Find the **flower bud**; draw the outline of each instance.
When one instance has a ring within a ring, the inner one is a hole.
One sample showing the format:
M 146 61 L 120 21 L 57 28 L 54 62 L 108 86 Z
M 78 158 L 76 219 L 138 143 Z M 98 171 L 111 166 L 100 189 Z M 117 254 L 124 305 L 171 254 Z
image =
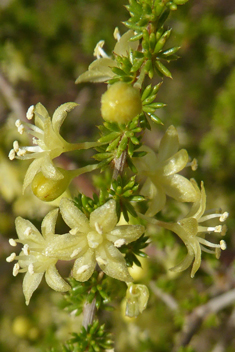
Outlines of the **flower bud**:
M 102 96 L 101 101 L 101 114 L 104 120 L 110 122 L 114 122 L 122 124 L 125 124 L 132 120 L 135 116 L 141 113 L 142 109 L 142 105 L 141 98 L 139 90 L 124 82 L 117 82 L 112 85 L 109 88 Z
M 149 292 L 147 287 L 144 285 L 135 284 L 131 283 L 128 283 L 128 288 L 126 292 L 126 316 L 132 317 L 136 317 L 146 308 L 149 296 Z
M 52 201 L 56 199 L 62 194 L 65 192 L 69 185 L 71 180 L 69 173 L 65 170 L 59 168 L 59 170 L 64 176 L 64 178 L 57 180 L 50 179 L 45 177 L 42 172 L 37 173 L 34 178 L 31 184 L 32 190 L 35 196 L 41 200 L 44 201 L 48 202 Z

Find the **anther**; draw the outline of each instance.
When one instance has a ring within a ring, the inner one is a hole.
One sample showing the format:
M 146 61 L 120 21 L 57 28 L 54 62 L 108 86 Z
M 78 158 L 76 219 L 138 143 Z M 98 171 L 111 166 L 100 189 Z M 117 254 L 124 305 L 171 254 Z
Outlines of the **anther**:
M 78 228 L 74 228 L 72 229 L 68 232 L 72 235 L 76 235 L 78 231 Z
M 13 268 L 13 276 L 17 276 L 19 272 L 20 267 L 19 263 L 16 263 Z
M 12 238 L 9 239 L 9 244 L 14 247 L 17 246 L 17 242 Z
M 121 37 L 118 27 L 116 27 L 113 34 L 114 38 L 118 41 L 119 41 Z
M 16 139 L 13 143 L 13 148 L 15 152 L 18 152 L 19 148 L 19 143 Z
M 29 120 L 31 120 L 33 118 L 34 114 L 34 105 L 31 105 L 28 109 L 26 114 L 26 118 Z
M 125 244 L 125 239 L 119 239 L 114 242 L 114 246 L 118 248 Z
M 81 274 L 85 272 L 89 267 L 89 265 L 85 265 L 81 266 L 77 271 L 77 274 Z
M 19 134 L 23 134 L 25 130 L 24 126 L 21 124 L 18 128 L 18 130 Z
M 17 156 L 23 156 L 28 152 L 24 149 L 19 149 L 17 153 Z
M 221 240 L 220 243 L 220 247 L 222 250 L 226 250 L 227 246 L 226 247 L 226 242 L 223 240 Z
M 81 248 L 78 248 L 74 250 L 70 256 L 72 258 L 76 257 L 79 253 L 81 250 Z
M 32 229 L 29 227 L 28 226 L 24 232 L 25 235 L 28 236 L 32 234 Z
M 25 244 L 22 249 L 25 255 L 28 256 L 30 252 L 29 247 L 29 245 L 27 244 Z
M 18 118 L 15 122 L 15 125 L 17 128 L 21 126 L 22 124 L 21 120 L 19 119 Z
M 95 222 L 95 228 L 98 233 L 100 234 L 104 233 L 102 231 L 102 227 L 100 226 L 98 222 Z
M 6 258 L 7 263 L 8 262 L 11 262 L 15 260 L 16 256 L 16 253 L 11 253 L 11 255 Z
M 8 155 L 8 157 L 10 160 L 14 160 L 16 155 L 14 149 L 11 149 Z
M 107 263 L 107 261 L 101 257 L 97 257 L 96 260 L 97 261 L 99 265 L 106 265 Z
M 225 212 L 220 216 L 219 221 L 223 222 L 228 218 L 229 214 L 228 212 Z
M 32 263 L 30 263 L 28 267 L 28 271 L 30 275 L 33 275 L 34 273 L 34 267 Z

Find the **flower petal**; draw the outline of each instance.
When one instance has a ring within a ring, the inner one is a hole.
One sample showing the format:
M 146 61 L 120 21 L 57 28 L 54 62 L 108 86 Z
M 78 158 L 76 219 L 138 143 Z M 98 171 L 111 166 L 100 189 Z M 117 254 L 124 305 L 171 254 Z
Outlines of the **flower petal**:
M 34 115 L 35 113 L 35 126 L 36 126 L 41 129 L 44 130 L 44 122 L 45 120 L 50 118 L 47 110 L 40 102 L 35 105 Z
M 18 235 L 18 238 L 21 240 L 32 240 L 37 243 L 44 243 L 44 241 L 40 233 L 36 227 L 28 220 L 24 219 L 21 217 L 17 217 L 15 221 L 16 230 Z
M 43 237 L 46 239 L 53 235 L 55 232 L 55 227 L 58 215 L 58 213 L 59 209 L 55 209 L 51 211 L 44 217 L 44 218 L 42 222 L 41 229 Z
M 201 192 L 195 180 L 193 179 L 190 180 L 194 188 L 197 193 L 198 197 L 197 201 L 194 203 L 193 204 L 188 214 L 187 213 L 187 218 L 189 217 L 193 217 L 198 220 L 198 218 L 199 220 L 204 213 L 206 208 L 206 195 L 204 187 L 203 182 L 201 182 Z
M 90 215 L 90 226 L 94 229 L 96 229 L 96 224 L 97 222 L 99 226 L 103 232 L 109 232 L 114 229 L 115 225 L 116 225 L 118 220 L 116 212 L 116 202 L 112 199 L 100 207 L 93 211 Z
M 89 222 L 87 218 L 84 213 L 83 213 L 74 205 L 73 201 L 70 200 L 66 198 L 62 198 L 60 204 L 60 210 L 63 218 L 65 222 L 71 229 L 76 228 L 78 232 L 87 233 L 90 231 Z
M 182 149 L 179 151 L 167 160 L 166 161 L 162 167 L 160 171 L 162 175 L 167 176 L 169 176 L 179 172 L 180 171 L 187 165 L 188 161 L 188 154 L 186 150 L 184 149 Z
M 77 79 L 75 83 L 90 82 L 104 82 L 108 80 L 114 76 L 115 75 L 110 68 L 116 66 L 116 62 L 114 60 L 107 58 L 101 58 L 92 62 L 89 66 L 87 71 L 80 75 Z
M 73 277 L 78 281 L 83 282 L 87 281 L 91 276 L 95 268 L 96 264 L 95 255 L 93 250 L 89 248 L 84 255 L 83 255 L 77 259 L 76 260 L 73 267 L 72 272 Z
M 172 271 L 176 272 L 180 272 L 186 270 L 191 264 L 194 258 L 194 255 L 192 254 L 187 253 L 186 257 L 178 264 L 175 266 L 169 269 Z
M 59 170 L 59 169 L 54 166 L 52 161 L 49 155 L 45 153 L 43 158 L 41 158 L 41 170 L 43 174 L 46 178 L 50 178 L 54 180 L 59 180 L 63 178 L 64 177 L 62 173 Z
M 49 287 L 50 287 L 54 290 L 59 292 L 63 292 L 67 291 L 71 288 L 69 284 L 61 277 L 58 271 L 55 266 L 56 265 L 52 265 L 46 270 L 45 277 L 46 281 Z
M 32 295 L 39 285 L 42 279 L 44 273 L 37 273 L 31 274 L 28 272 L 26 272 L 26 273 L 23 280 L 23 291 L 26 301 L 26 305 L 28 305 Z
M 159 150 L 157 158 L 158 158 L 158 162 L 161 162 L 166 160 L 172 156 L 178 151 L 179 147 L 179 140 L 177 131 L 174 126 L 170 126 L 165 133 L 160 143 Z
M 67 113 L 74 109 L 79 104 L 72 102 L 67 102 L 69 103 L 65 103 L 59 106 L 55 111 L 52 118 L 52 124 L 54 131 L 58 134 L 59 134 L 61 125 L 62 125 L 64 121 L 67 116 Z
M 122 35 L 120 39 L 116 44 L 113 51 L 116 54 L 120 56 L 125 56 L 127 57 L 130 50 L 130 49 L 137 50 L 139 43 L 139 41 L 130 41 L 130 38 L 134 36 L 134 31 L 132 30 L 128 30 L 127 32 Z
M 162 186 L 163 186 L 166 193 L 166 194 L 180 202 L 196 202 L 198 198 L 198 195 L 195 189 L 190 181 L 184 177 L 178 174 L 177 174 L 164 178 L 162 178 Z
M 24 193 L 26 189 L 31 183 L 33 179 L 36 174 L 40 169 L 43 162 L 42 158 L 43 156 L 43 154 L 38 158 L 33 161 L 29 166 L 25 175 L 23 185 L 22 193 L 24 194 Z
M 127 244 L 136 240 L 143 234 L 145 230 L 144 226 L 140 225 L 125 225 L 121 226 L 118 226 L 114 228 L 111 232 L 106 235 L 106 238 L 110 241 L 114 243 L 117 241 L 122 240 L 124 240 L 123 243 Z M 118 245 L 114 245 L 117 247 L 118 247 Z
M 128 271 L 124 257 L 122 255 L 117 248 L 116 249 L 112 243 L 108 241 L 104 241 L 96 250 L 96 260 L 100 267 L 107 275 L 119 280 L 129 282 L 133 281 L 133 280 Z
M 69 233 L 62 235 L 54 235 L 50 237 L 46 247 L 43 253 L 45 256 L 57 258 L 61 260 L 71 260 L 75 258 L 79 255 L 82 255 L 87 249 L 88 248 L 86 235 L 82 234 L 76 235 L 72 235 Z
M 166 202 L 166 196 L 164 191 L 162 187 L 155 184 L 149 177 L 144 184 L 141 190 L 141 194 L 145 196 L 150 200 L 148 206 L 149 207 L 146 213 L 146 215 L 151 216 L 153 216 L 161 210 L 162 210 Z

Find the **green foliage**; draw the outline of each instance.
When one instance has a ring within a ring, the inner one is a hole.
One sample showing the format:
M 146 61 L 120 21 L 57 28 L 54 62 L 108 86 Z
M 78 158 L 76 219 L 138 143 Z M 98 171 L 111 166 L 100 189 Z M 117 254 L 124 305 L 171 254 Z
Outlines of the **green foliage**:
M 111 335 L 105 331 L 105 324 L 99 325 L 98 319 L 86 328 L 82 327 L 81 331 L 78 335 L 77 333 L 72 333 L 73 338 L 71 338 L 66 346 L 64 346 L 63 352 L 100 352 L 104 351 L 113 347 L 113 342 L 111 339 Z
M 140 267 L 141 267 L 141 264 L 137 256 L 139 256 L 145 258 L 147 257 L 147 254 L 141 250 L 148 246 L 149 237 L 144 235 L 142 235 L 138 240 L 129 244 L 125 245 L 123 245 L 120 249 L 121 252 L 123 253 L 128 267 L 132 267 L 134 263 L 135 264 Z
M 73 278 L 69 278 L 68 280 L 72 288 L 70 291 L 63 296 L 63 300 L 60 304 L 61 308 L 65 308 L 69 312 L 74 312 L 75 315 L 79 315 L 82 313 L 85 302 L 91 303 L 96 298 L 96 309 L 110 309 L 111 307 L 107 305 L 111 300 L 110 297 L 111 292 L 110 291 L 110 286 L 108 277 L 103 278 L 103 273 L 101 272 L 95 271 L 91 278 L 85 282 L 78 282 Z

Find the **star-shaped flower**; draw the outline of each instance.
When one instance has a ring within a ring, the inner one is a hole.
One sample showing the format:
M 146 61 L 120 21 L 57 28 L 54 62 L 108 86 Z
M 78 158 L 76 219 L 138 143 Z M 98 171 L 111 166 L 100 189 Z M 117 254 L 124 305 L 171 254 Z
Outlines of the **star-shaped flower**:
M 194 202 L 198 199 L 198 195 L 190 181 L 184 177 L 178 174 L 187 164 L 189 159 L 187 151 L 184 149 L 179 150 L 179 143 L 178 134 L 174 126 L 170 126 L 167 130 L 161 141 L 157 155 L 149 148 L 145 146 L 140 149 L 148 153 L 143 157 L 138 159 L 134 162 L 138 170 L 139 175 L 146 178 L 146 179 L 142 188 L 141 193 L 150 200 L 148 210 L 145 215 L 153 216 L 163 208 L 166 202 L 166 194 L 180 202 Z
M 201 191 L 198 187 L 196 181 L 192 179 L 191 182 L 196 191 L 199 195 L 199 200 L 193 204 L 191 209 L 185 218 L 175 223 L 167 223 L 155 220 L 157 224 L 176 233 L 186 245 L 188 253 L 187 254 L 183 261 L 171 269 L 178 272 L 182 271 L 188 268 L 193 261 L 193 265 L 191 273 L 191 277 L 193 277 L 199 268 L 201 263 L 201 250 L 211 253 L 215 253 L 218 258 L 221 250 L 226 250 L 226 244 L 224 240 L 220 240 L 220 244 L 215 244 L 210 242 L 204 238 L 207 232 L 212 233 L 210 232 L 220 233 L 224 235 L 226 231 L 226 225 L 219 225 L 211 227 L 201 226 L 201 223 L 214 218 L 219 218 L 219 222 L 224 222 L 228 216 L 227 212 L 221 214 L 220 212 L 216 213 L 207 212 L 207 215 L 204 215 L 206 206 L 206 195 L 203 183 L 201 181 Z M 212 249 L 205 248 L 207 247 L 212 248 Z
M 34 225 L 29 221 L 20 217 L 16 217 L 16 229 L 19 239 L 15 240 L 11 239 L 10 244 L 15 247 L 18 242 L 24 245 L 18 257 L 14 252 L 7 259 L 8 263 L 14 260 L 18 260 L 13 269 L 13 275 L 15 276 L 19 273 L 25 273 L 23 284 L 23 291 L 26 301 L 27 306 L 33 293 L 37 289 L 42 279 L 44 272 L 47 284 L 53 289 L 57 291 L 64 292 L 70 289 L 69 285 L 60 275 L 55 265 L 58 260 L 57 256 L 52 257 L 47 256 L 47 246 L 52 247 L 52 243 L 56 243 L 60 235 L 55 235 L 55 225 L 58 214 L 58 208 L 48 213 L 44 219 L 41 226 L 42 236 Z
M 130 38 L 134 36 L 134 32 L 131 30 L 127 31 L 123 36 L 120 36 L 116 29 L 113 36 L 118 40 L 113 50 L 114 58 L 109 57 L 105 52 L 103 48 L 105 42 L 103 40 L 99 41 L 94 50 L 94 55 L 98 58 L 90 64 L 87 71 L 82 74 L 77 78 L 76 83 L 89 82 L 103 82 L 107 81 L 115 76 L 115 74 L 112 70 L 112 67 L 118 67 L 117 63 L 115 59 L 115 55 L 123 56 L 127 57 L 131 49 L 136 50 L 138 46 L 139 42 L 137 41 L 131 42 Z
M 72 102 L 63 104 L 56 109 L 51 119 L 45 107 L 40 102 L 36 106 L 32 106 L 28 109 L 26 117 L 31 120 L 35 115 L 35 125 L 28 123 L 24 123 L 19 120 L 16 121 L 16 125 L 20 134 L 22 134 L 27 128 L 27 133 L 33 136 L 33 142 L 34 146 L 19 147 L 18 141 L 13 142 L 13 149 L 10 151 L 9 156 L 10 160 L 16 158 L 24 160 L 29 159 L 35 159 L 30 165 L 25 175 L 23 187 L 23 192 L 32 181 L 35 176 L 40 170 L 46 178 L 50 178 L 54 180 L 61 180 L 64 176 L 53 164 L 52 160 L 64 153 L 72 150 L 87 149 L 97 146 L 97 143 L 75 143 L 73 144 L 66 142 L 60 134 L 60 128 L 68 113 L 78 105 Z
M 145 228 L 141 225 L 130 225 L 116 226 L 118 219 L 116 213 L 116 204 L 114 200 L 109 201 L 92 212 L 89 220 L 74 204 L 70 199 L 62 198 L 60 206 L 60 210 L 63 218 L 66 223 L 71 229 L 70 234 L 60 236 L 60 242 L 58 245 L 61 249 L 61 257 L 63 251 L 65 260 L 76 258 L 73 268 L 73 276 L 76 280 L 84 282 L 90 278 L 94 270 L 97 263 L 106 274 L 116 279 L 128 282 L 133 281 L 128 271 L 124 257 L 117 248 L 136 240 L 143 234 Z M 53 253 L 56 249 L 52 247 L 51 256 Z

